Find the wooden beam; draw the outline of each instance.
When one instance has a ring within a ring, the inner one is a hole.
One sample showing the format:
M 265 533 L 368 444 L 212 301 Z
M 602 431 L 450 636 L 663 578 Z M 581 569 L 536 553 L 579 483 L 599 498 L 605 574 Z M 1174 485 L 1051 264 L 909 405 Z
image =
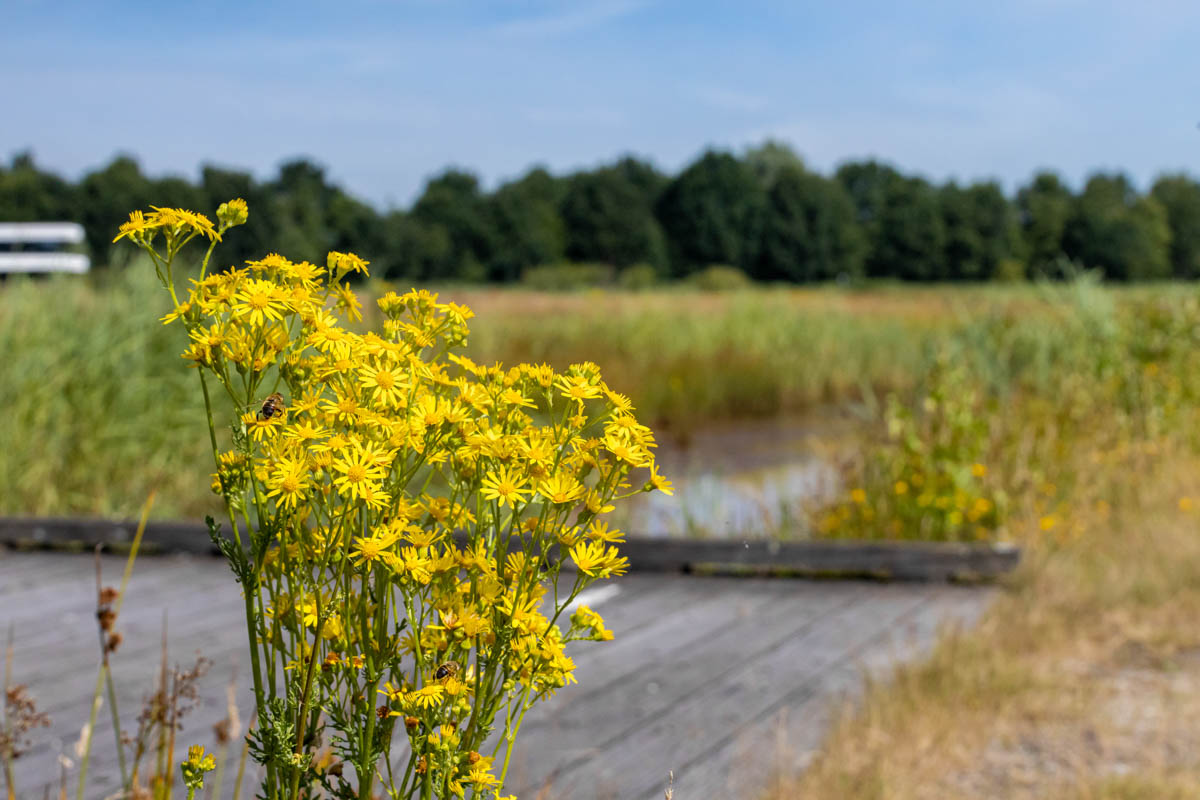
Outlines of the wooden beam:
M 1020 549 L 1010 544 L 978 544 L 902 541 L 845 541 L 691 540 L 652 538 L 632 538 L 619 546 L 622 554 L 630 559 L 631 571 L 820 578 L 872 578 L 881 580 L 964 581 L 993 579 L 1014 569 L 1020 560 Z M 0 517 L 0 545 L 19 548 L 89 549 L 102 542 L 117 552 L 128 547 L 136 532 L 137 522 L 88 519 Z M 200 554 L 216 554 L 204 525 L 199 523 L 153 521 L 148 523 L 143 546 L 146 553 L 186 552 Z

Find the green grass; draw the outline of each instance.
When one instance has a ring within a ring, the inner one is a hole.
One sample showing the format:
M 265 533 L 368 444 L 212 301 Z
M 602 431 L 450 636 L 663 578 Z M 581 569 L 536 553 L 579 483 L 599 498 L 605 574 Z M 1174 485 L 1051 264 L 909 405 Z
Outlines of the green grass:
M 1061 409 L 1060 398 L 1086 403 L 1093 377 L 1070 387 L 1062 378 L 1124 368 L 1135 328 L 1119 321 L 1121 308 L 1159 304 L 1169 309 L 1166 323 L 1145 332 L 1140 364 L 1171 348 L 1179 310 L 1189 302 L 1190 288 L 1167 285 L 1116 290 L 1091 287 L 883 287 L 868 290 L 761 288 L 724 293 L 666 289 L 649 292 L 592 291 L 561 295 L 524 290 L 452 289 L 442 293 L 475 309 L 469 354 L 482 361 L 547 361 L 559 367 L 584 359 L 598 362 L 611 386 L 631 396 L 641 415 L 661 432 L 682 437 L 712 422 L 803 413 L 829 406 L 869 408 L 887 392 L 916 398 L 935 353 L 950 352 L 997 401 L 1021 390 Z M 214 508 L 205 477 L 210 470 L 198 382 L 177 356 L 184 344 L 181 328 L 156 323 L 169 308 L 149 269 L 136 268 L 122 272 L 34 281 L 12 280 L 0 286 L 0 400 L 6 412 L 0 419 L 0 513 L 132 515 L 152 488 L 158 488 L 157 517 L 195 517 Z
M 156 511 L 162 517 L 195 517 L 213 505 L 204 492 L 211 454 L 206 445 L 203 409 L 196 377 L 179 359 L 180 329 L 165 329 L 155 321 L 166 310 L 162 291 L 150 277 L 130 273 L 97 283 L 61 276 L 43 280 L 9 280 L 0 291 L 0 353 L 0 443 L 0 514 L 46 514 L 133 515 L 152 489 L 159 489 Z

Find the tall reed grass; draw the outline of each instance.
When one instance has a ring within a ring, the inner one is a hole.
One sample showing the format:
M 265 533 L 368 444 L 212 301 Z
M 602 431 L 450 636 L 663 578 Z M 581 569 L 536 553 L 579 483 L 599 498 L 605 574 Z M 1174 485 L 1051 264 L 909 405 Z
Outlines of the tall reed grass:
M 0 514 L 74 514 L 132 516 L 152 490 L 159 489 L 159 517 L 195 517 L 216 507 L 211 498 L 195 488 L 206 484 L 208 454 L 203 436 L 203 404 L 193 391 L 195 378 L 180 368 L 179 353 L 184 346 L 176 332 L 145 324 L 146 317 L 169 311 L 151 271 L 128 270 L 86 280 L 61 275 L 42 280 L 12 280 L 0 286 L 0 477 Z
M 1064 426 L 1082 426 L 1110 402 L 1146 408 L 1108 424 L 1156 426 L 1165 408 L 1145 393 L 1162 392 L 1188 355 L 1179 344 L 1193 341 L 1190 289 L 1174 285 L 1119 290 L 1080 281 L 1055 287 L 1000 287 L 881 288 L 868 290 L 762 288 L 721 294 L 678 290 L 553 294 L 523 290 L 447 289 L 442 298 L 464 302 L 478 312 L 467 353 L 478 361 L 548 362 L 557 367 L 584 360 L 597 361 L 613 387 L 630 395 L 641 416 L 677 438 L 716 422 L 807 413 L 821 406 L 855 407 L 878 422 L 889 392 L 914 409 L 930 390 L 931 364 L 946 357 L 965 372 L 980 395 L 977 413 L 987 429 L 1013 445 L 988 457 L 1010 460 L 1021 484 L 1045 483 L 1052 448 Z M 146 264 L 122 272 L 0 284 L 0 438 L 0 513 L 133 515 L 150 489 L 159 488 L 158 517 L 195 517 L 216 511 L 214 499 L 203 490 L 205 451 L 194 435 L 199 404 L 177 362 L 183 343 L 175 331 L 138 325 L 146 313 L 168 312 Z M 1016 396 L 1021 395 L 1022 419 L 1014 418 Z

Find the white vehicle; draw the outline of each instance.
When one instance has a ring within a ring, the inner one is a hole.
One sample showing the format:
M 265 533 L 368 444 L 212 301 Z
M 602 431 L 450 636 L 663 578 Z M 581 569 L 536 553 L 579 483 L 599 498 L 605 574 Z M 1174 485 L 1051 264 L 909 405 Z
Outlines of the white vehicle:
M 71 250 L 83 244 L 86 235 L 81 225 L 69 222 L 36 222 L 32 223 L 0 223 L 0 274 L 65 272 L 79 274 L 86 273 L 90 267 L 90 260 L 85 254 Z

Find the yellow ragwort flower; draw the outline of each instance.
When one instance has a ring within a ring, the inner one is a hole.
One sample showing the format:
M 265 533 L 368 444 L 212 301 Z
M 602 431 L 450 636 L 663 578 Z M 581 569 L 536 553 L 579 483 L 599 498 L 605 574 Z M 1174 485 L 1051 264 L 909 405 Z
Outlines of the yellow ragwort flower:
M 277 503 L 284 508 L 295 509 L 303 500 L 310 486 L 310 477 L 306 466 L 303 462 L 292 459 L 283 459 L 277 463 L 266 482 L 268 497 L 277 497 Z
M 334 478 L 334 485 L 343 496 L 355 500 L 362 499 L 367 487 L 382 480 L 386 471 L 376 463 L 372 454 L 358 446 L 352 446 L 345 449 L 340 457 L 335 457 L 331 464 L 332 469 L 341 474 Z
M 533 494 L 531 490 L 524 488 L 528 482 L 527 478 L 517 476 L 507 466 L 501 466 L 497 470 L 489 471 L 482 482 L 481 493 L 485 499 L 499 501 L 502 506 L 506 505 L 515 508 L 517 504 L 525 502 L 525 495 Z
M 585 494 L 586 490 L 573 475 L 564 472 L 560 472 L 551 476 L 540 484 L 537 492 L 553 504 L 566 504 L 575 502 Z

